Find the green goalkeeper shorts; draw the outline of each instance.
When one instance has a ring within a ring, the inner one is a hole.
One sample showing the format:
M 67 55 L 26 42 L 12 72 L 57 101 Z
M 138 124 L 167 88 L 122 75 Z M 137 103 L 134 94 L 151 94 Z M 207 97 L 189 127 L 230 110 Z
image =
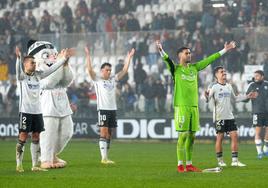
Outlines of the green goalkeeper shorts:
M 198 131 L 200 127 L 199 122 L 199 114 L 198 107 L 184 106 L 175 106 L 174 109 L 174 119 L 175 123 L 176 131 L 182 132 L 183 131 L 192 131 L 194 132 Z

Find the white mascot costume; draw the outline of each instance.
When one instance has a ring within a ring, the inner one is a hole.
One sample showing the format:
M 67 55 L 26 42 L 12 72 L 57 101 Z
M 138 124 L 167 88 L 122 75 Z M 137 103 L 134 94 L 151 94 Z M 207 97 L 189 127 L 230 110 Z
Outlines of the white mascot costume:
M 41 160 L 41 168 L 62 168 L 66 166 L 67 162 L 57 157 L 57 156 L 64 148 L 73 135 L 73 122 L 71 116 L 72 112 L 69 101 L 67 96 L 66 89 L 73 79 L 73 75 L 67 60 L 65 64 L 56 71 L 46 78 L 41 81 L 41 85 L 42 91 L 40 95 L 41 105 L 43 115 L 45 131 L 41 132 L 40 136 Z M 48 69 L 52 64 L 56 62 L 57 51 L 54 46 L 50 43 L 45 41 L 38 41 L 30 40 L 28 43 L 28 55 L 33 55 L 37 64 L 37 70 L 43 70 Z

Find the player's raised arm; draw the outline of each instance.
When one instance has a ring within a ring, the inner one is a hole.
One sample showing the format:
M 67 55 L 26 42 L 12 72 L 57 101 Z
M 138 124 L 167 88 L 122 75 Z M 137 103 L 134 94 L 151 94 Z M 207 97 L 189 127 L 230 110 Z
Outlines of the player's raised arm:
M 66 60 L 68 61 L 64 64 L 63 71 L 63 76 L 64 78 L 62 80 L 62 86 L 64 87 L 68 87 L 71 83 L 74 78 L 73 72 L 72 71 L 68 63 L 69 60 Z
M 174 78 L 175 67 L 175 64 L 174 63 L 169 57 L 167 53 L 164 52 L 166 51 L 164 51 L 161 43 L 158 39 L 156 42 L 156 46 L 163 60 L 167 66 L 168 69 L 171 73 Z
M 218 52 L 213 54 L 206 58 L 196 63 L 195 65 L 198 71 L 202 70 L 212 63 L 216 60 L 222 56 L 227 52 L 235 48 L 236 47 L 236 43 L 233 41 L 232 41 L 229 43 L 225 42 L 224 47 L 221 51 Z
M 45 71 L 37 71 L 37 75 L 38 73 L 41 79 L 42 79 L 48 76 L 54 72 L 61 66 L 72 56 L 73 56 L 74 52 L 74 50 L 73 49 L 64 49 L 58 54 L 56 63 L 53 64 L 50 68 Z
M 161 43 L 158 39 L 156 42 L 156 46 L 161 56 L 164 60 L 169 58 L 167 53 L 164 52 L 166 51 L 164 51 Z
M 135 53 L 135 49 L 133 48 L 132 47 L 131 51 L 129 51 L 125 60 L 124 66 L 122 70 L 119 72 L 118 71 L 117 78 L 119 80 L 120 80 L 127 74 L 130 62 L 131 62 L 131 60 Z
M 85 49 L 86 57 L 87 69 L 88 73 L 92 80 L 95 80 L 96 76 L 96 74 L 92 66 L 92 64 L 90 54 L 89 49 L 86 45 Z
M 25 73 L 24 72 L 22 66 L 22 61 L 21 52 L 19 48 L 18 47 L 17 45 L 16 47 L 15 51 L 16 55 L 16 58 L 17 56 L 16 61 L 16 79 L 19 80 L 23 80 L 24 78 Z

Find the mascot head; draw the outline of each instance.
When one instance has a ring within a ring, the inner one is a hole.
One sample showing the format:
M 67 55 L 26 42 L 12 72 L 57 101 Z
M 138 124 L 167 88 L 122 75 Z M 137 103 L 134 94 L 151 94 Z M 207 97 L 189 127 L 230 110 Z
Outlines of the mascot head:
M 29 40 L 27 46 L 28 51 L 27 54 L 30 55 L 34 56 L 35 59 L 37 64 L 38 69 L 42 69 L 42 70 L 46 69 L 56 62 L 56 58 L 58 53 L 56 49 L 50 42 L 44 41 Z

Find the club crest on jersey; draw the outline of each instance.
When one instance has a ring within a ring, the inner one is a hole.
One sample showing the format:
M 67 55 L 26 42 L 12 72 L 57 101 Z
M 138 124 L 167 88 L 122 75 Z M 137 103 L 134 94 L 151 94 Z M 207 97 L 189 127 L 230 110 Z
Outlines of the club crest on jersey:
M 196 77 L 194 74 L 188 75 L 182 74 L 181 76 L 182 80 L 194 81 Z
M 31 89 L 39 89 L 40 87 L 40 85 L 38 84 L 27 84 L 30 90 Z
M 114 88 L 114 84 L 110 81 L 104 81 L 103 86 L 104 88 L 108 90 L 112 90 Z

